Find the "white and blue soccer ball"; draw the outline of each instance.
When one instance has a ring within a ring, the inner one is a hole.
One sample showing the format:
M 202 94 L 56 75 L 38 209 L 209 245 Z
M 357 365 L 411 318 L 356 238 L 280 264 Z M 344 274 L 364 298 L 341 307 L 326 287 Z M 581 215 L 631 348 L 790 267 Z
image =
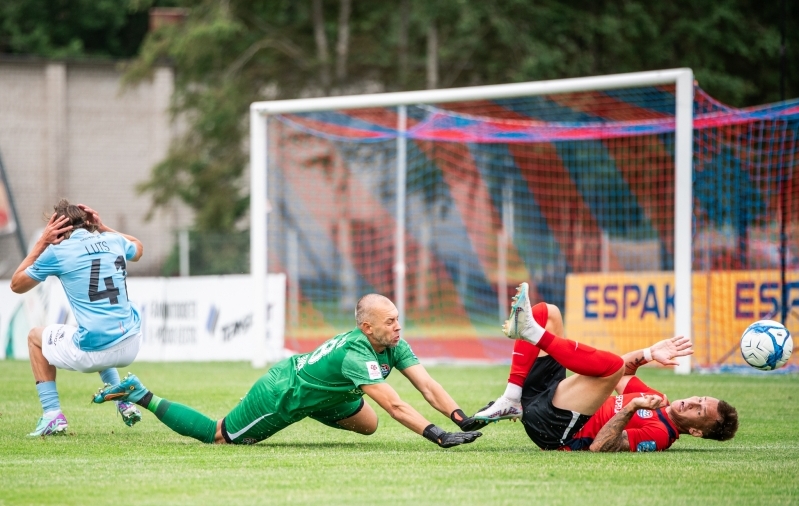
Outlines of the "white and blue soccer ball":
M 790 358 L 793 348 L 793 342 L 789 331 L 781 323 L 771 320 L 761 320 L 751 324 L 741 336 L 740 347 L 743 359 L 752 367 L 762 370 L 773 370 L 782 367 Z

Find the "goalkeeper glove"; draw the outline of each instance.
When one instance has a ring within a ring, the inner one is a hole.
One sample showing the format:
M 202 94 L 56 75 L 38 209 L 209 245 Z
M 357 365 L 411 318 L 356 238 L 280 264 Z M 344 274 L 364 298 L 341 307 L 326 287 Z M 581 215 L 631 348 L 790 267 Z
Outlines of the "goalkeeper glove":
M 476 420 L 470 417 L 467 417 L 461 409 L 456 409 L 451 413 L 450 417 L 453 422 L 459 426 L 461 430 L 469 432 L 478 430 L 486 426 L 488 422 L 480 420 Z
M 438 427 L 433 424 L 429 424 L 423 431 L 423 436 L 427 439 L 443 448 L 447 448 L 473 442 L 474 440 L 482 435 L 480 432 L 463 432 L 449 433 Z

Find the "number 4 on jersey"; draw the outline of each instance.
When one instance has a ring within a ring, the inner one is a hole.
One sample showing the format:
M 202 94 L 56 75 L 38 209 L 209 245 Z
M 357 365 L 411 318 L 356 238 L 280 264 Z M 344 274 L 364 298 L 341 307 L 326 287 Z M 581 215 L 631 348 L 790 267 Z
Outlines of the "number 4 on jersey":
M 92 259 L 91 269 L 89 289 L 88 294 L 89 298 L 92 302 L 108 298 L 111 305 L 112 304 L 119 304 L 118 297 L 120 293 L 119 289 L 114 286 L 112 277 L 106 277 L 103 279 L 106 290 L 98 291 L 99 286 L 100 268 L 100 259 Z M 117 258 L 118 263 L 121 257 Z

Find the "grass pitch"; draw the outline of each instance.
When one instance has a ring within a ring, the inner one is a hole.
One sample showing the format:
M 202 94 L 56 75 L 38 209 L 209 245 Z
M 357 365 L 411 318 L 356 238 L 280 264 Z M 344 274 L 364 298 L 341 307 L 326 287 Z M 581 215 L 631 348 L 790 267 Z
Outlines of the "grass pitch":
M 28 363 L 0 360 L 0 505 L 13 504 L 366 504 L 643 504 L 764 505 L 799 504 L 799 375 L 702 375 L 677 376 L 669 371 L 645 369 L 639 372 L 643 379 L 673 399 L 699 394 L 723 398 L 738 408 L 742 425 L 735 440 L 721 443 L 684 436 L 667 452 L 643 454 L 602 454 L 539 451 L 526 436 L 520 423 L 502 422 L 489 426 L 475 443 L 447 450 L 437 447 L 393 421 L 377 406 L 381 426 L 373 436 L 362 436 L 327 427 L 307 419 L 252 447 L 206 445 L 173 433 L 147 411 L 141 424 L 127 429 L 111 405 L 91 405 L 89 399 L 100 383 L 99 376 L 59 371 L 58 381 L 62 407 L 70 423 L 68 437 L 26 439 L 41 413 Z M 130 367 L 157 395 L 195 407 L 214 418 L 223 417 L 262 372 L 242 363 L 162 364 L 138 363 Z M 430 366 L 431 373 L 470 414 L 503 391 L 508 367 Z M 388 379 L 402 396 L 436 424 L 454 431 L 454 424 L 430 408 L 399 372 Z

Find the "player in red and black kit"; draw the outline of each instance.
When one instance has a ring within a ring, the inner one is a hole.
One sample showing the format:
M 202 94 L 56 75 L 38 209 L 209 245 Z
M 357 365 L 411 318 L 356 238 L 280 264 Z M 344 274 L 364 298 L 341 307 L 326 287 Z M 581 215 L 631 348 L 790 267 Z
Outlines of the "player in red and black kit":
M 688 338 L 678 337 L 661 341 L 649 348 L 628 353 L 623 357 L 559 337 L 563 332 L 562 316 L 556 306 L 540 303 L 531 309 L 526 282 L 519 286 L 509 319 L 502 328 L 506 335 L 517 340 L 513 354 L 510 378 L 505 394 L 474 415 L 477 420 L 490 421 L 521 418 L 528 436 L 541 448 L 547 450 L 633 451 L 661 451 L 667 449 L 683 434 L 723 441 L 732 438 L 738 428 L 737 410 L 726 402 L 710 397 L 695 397 L 669 402 L 664 395 L 643 383 L 635 374 L 638 367 L 653 360 L 665 365 L 676 365 L 674 358 L 693 354 Z M 566 369 L 576 373 L 566 379 Z M 615 388 L 618 395 L 610 396 Z

